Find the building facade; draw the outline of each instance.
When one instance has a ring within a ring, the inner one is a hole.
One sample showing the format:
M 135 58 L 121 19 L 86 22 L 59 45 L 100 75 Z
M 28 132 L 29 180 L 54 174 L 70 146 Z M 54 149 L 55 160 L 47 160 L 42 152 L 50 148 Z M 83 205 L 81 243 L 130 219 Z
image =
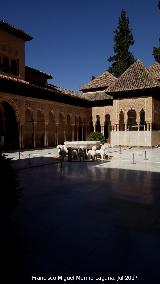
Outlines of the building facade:
M 156 63 L 147 69 L 141 61 L 138 60 L 128 68 L 119 78 L 115 78 L 107 72 L 97 77 L 80 89 L 85 93 L 85 96 L 96 96 L 100 95 L 104 98 L 106 95 L 106 99 L 101 106 L 95 105 L 92 109 L 92 118 L 95 131 L 101 131 L 106 138 L 110 140 L 112 146 L 122 145 L 123 146 L 152 146 L 160 144 L 160 64 Z
M 65 140 L 85 140 L 87 136 L 89 124 L 89 120 L 91 116 L 91 109 L 88 103 L 88 100 L 71 91 L 48 84 L 47 80 L 53 77 L 50 75 L 25 65 L 25 42 L 32 40 L 31 36 L 4 21 L 0 21 L 0 36 L 1 40 L 0 47 L 0 140 L 1 146 L 5 149 L 15 149 L 52 147 L 64 143 Z
M 117 79 L 107 71 L 92 80 L 81 88 L 81 92 L 77 93 L 72 91 L 49 84 L 47 81 L 53 77 L 51 75 L 25 65 L 25 42 L 32 40 L 31 36 L 4 21 L 0 21 L 0 129 L 0 143 L 2 148 L 7 149 L 21 149 L 34 148 L 53 147 L 66 141 L 81 140 L 86 140 L 89 132 L 93 130 L 104 134 L 106 140 L 110 141 L 112 146 L 118 145 L 131 146 L 151 146 L 160 144 L 160 64 L 156 63 L 148 69 L 138 60 L 132 65 Z

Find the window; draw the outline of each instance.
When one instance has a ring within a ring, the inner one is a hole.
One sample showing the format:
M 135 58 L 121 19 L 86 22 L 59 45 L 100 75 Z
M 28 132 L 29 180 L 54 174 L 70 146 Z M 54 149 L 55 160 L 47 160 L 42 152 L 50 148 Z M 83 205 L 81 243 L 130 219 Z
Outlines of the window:
M 9 73 L 9 61 L 8 57 L 4 57 L 3 60 L 3 72 L 8 73 Z
M 10 74 L 11 73 L 13 75 L 17 75 L 18 71 L 17 68 L 18 70 L 17 65 L 17 64 L 16 60 L 11 60 Z

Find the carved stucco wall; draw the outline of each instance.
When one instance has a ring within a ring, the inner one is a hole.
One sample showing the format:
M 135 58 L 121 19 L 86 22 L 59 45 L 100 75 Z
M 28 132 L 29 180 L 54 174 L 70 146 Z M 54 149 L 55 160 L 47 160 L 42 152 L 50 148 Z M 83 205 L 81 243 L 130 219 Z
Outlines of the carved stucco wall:
M 113 106 L 103 106 L 101 107 L 92 107 L 92 117 L 93 125 L 97 124 L 96 123 L 96 119 L 97 120 L 96 116 L 99 115 L 100 119 L 101 126 L 102 124 L 103 126 L 105 121 L 105 117 L 108 113 L 110 116 L 111 123 L 113 120 Z
M 114 100 L 113 102 L 113 106 L 109 106 L 95 107 L 92 108 L 92 118 L 94 126 L 97 120 L 95 116 L 99 115 L 101 124 L 104 124 L 105 119 L 105 115 L 108 114 L 110 115 L 111 125 L 114 126 L 115 124 L 119 124 L 119 115 L 120 111 L 124 111 L 124 117 L 125 123 L 127 120 L 127 114 L 129 110 L 133 109 L 136 111 L 137 117 L 137 123 L 139 122 L 140 118 L 140 111 L 143 109 L 145 112 L 145 118 L 146 122 L 151 123 L 152 123 L 153 114 L 152 113 L 152 97 L 145 97 L 143 98 L 130 98 L 118 100 Z
M 137 124 L 140 120 L 140 111 L 143 109 L 145 112 L 145 118 L 146 122 L 152 122 L 152 97 L 148 97 L 146 98 L 133 98 L 118 100 L 114 100 L 113 103 L 113 107 L 114 111 L 113 112 L 114 116 L 113 121 L 113 125 L 119 123 L 119 115 L 120 111 L 123 111 L 124 113 L 124 117 L 125 123 L 127 120 L 127 115 L 128 111 L 132 109 L 136 111 L 137 117 Z
M 91 115 L 91 110 L 86 108 L 57 102 L 40 99 L 25 97 L 20 96 L 7 93 L 2 93 L 1 91 L 0 96 L 0 102 L 4 101 L 9 103 L 13 108 L 15 112 L 17 122 L 20 122 L 21 125 L 24 125 L 25 121 L 25 112 L 28 108 L 33 114 L 33 118 L 36 123 L 37 119 L 37 111 L 40 110 L 43 114 L 45 119 L 45 123 L 48 123 L 49 117 L 49 112 L 52 112 L 55 117 L 56 122 L 58 125 L 59 121 L 59 115 L 60 113 L 63 117 L 65 123 L 67 120 L 67 116 L 70 115 L 71 120 L 71 124 L 74 125 L 75 124 L 75 120 L 76 118 L 78 122 L 79 116 L 81 119 L 83 124 L 87 124 L 88 123 L 88 119 Z

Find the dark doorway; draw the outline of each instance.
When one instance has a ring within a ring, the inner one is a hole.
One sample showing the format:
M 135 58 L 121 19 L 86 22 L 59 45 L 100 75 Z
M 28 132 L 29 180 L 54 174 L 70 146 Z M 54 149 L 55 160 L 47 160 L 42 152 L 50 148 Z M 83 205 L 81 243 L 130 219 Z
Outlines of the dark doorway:
M 2 102 L 0 105 L 0 141 L 2 149 L 9 150 L 18 149 L 19 136 L 17 122 L 16 123 L 16 118 L 14 110 L 11 105 L 6 102 Z
M 142 109 L 140 112 L 140 129 L 141 131 L 146 130 L 146 126 L 145 117 L 145 111 Z
M 105 117 L 104 132 L 105 139 L 109 139 L 110 137 L 110 129 L 111 125 L 110 116 L 108 113 Z
M 96 117 L 97 118 L 96 123 L 96 124 L 95 128 L 96 132 L 101 132 L 100 118 L 98 114 Z
M 127 114 L 128 114 L 128 116 L 127 127 L 129 131 L 134 131 L 138 129 L 137 127 L 136 116 L 136 111 L 134 110 L 129 110 Z
M 32 148 L 30 149 L 34 148 L 34 136 L 33 115 L 32 110 L 31 112 L 28 108 L 25 113 L 25 120 L 23 133 L 23 137 L 24 141 L 23 140 L 24 146 L 24 148 Z
M 124 131 L 125 127 L 124 120 L 124 114 L 122 110 L 121 110 L 119 114 L 119 131 Z
M 48 130 L 48 146 L 51 147 L 55 146 L 56 144 L 55 138 L 57 137 L 55 137 L 56 129 L 55 118 L 53 114 L 52 113 L 51 111 L 49 114 Z

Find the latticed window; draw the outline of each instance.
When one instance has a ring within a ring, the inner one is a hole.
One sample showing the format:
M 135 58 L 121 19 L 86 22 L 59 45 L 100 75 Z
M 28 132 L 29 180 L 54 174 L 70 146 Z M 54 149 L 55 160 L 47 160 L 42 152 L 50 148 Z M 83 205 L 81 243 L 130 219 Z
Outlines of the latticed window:
M 11 73 L 13 75 L 17 75 L 18 71 L 17 64 L 16 60 L 11 60 L 10 74 Z
M 8 73 L 9 73 L 9 61 L 8 57 L 4 57 L 3 60 L 3 72 Z

